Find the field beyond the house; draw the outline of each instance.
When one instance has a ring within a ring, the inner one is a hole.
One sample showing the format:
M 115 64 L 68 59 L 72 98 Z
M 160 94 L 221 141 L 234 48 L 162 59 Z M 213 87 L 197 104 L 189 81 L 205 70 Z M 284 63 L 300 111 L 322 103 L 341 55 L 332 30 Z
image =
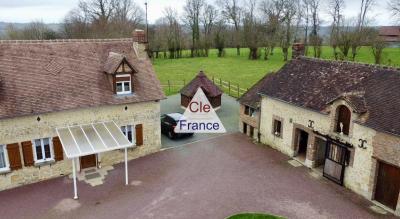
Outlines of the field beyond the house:
M 167 59 L 161 58 L 153 60 L 154 67 L 161 84 L 168 85 L 168 80 L 171 85 L 177 84 L 182 85 L 191 81 L 198 72 L 202 70 L 212 79 L 213 75 L 216 78 L 231 82 L 232 86 L 236 86 L 239 84 L 240 88 L 249 88 L 259 80 L 267 73 L 279 70 L 284 64 L 281 48 L 275 48 L 274 55 L 269 56 L 269 60 L 264 60 L 264 51 L 261 51 L 262 57 L 258 60 L 248 60 L 249 49 L 245 48 L 241 48 L 241 56 L 236 56 L 236 48 L 230 48 L 225 50 L 226 54 L 225 57 L 219 58 L 215 49 L 210 50 L 209 57 L 184 58 L 178 59 Z M 400 48 L 385 48 L 382 61 L 383 64 L 398 67 L 400 66 Z M 369 63 L 374 64 L 374 59 L 370 47 L 362 47 L 359 52 L 356 58 L 357 62 Z M 323 47 L 321 59 L 333 59 L 332 47 L 326 46 Z M 177 93 L 182 86 L 171 86 L 170 90 L 166 85 L 163 90 L 169 95 Z M 184 51 L 184 56 L 189 56 L 190 51 Z M 309 56 L 312 56 L 312 47 L 309 50 Z M 288 56 L 291 57 L 291 51 Z

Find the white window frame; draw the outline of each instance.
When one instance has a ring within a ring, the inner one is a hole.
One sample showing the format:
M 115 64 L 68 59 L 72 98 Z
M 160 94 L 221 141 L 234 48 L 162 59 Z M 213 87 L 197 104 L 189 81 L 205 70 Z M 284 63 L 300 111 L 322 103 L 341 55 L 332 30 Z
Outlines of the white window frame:
M 132 140 L 131 143 L 135 143 L 136 139 L 135 126 L 136 125 L 123 125 L 122 127 L 121 125 L 121 130 L 123 133 L 122 129 L 125 128 L 123 129 L 128 130 L 128 127 L 131 127 L 132 136 Z M 128 139 L 128 135 L 127 134 L 123 134 L 127 137 Z
M 8 153 L 6 145 L 1 145 L 0 143 L 0 147 L 3 147 L 3 150 L 5 162 L 6 166 L 4 168 L 0 168 L 0 172 L 3 172 L 10 171 L 10 166 L 9 162 Z
M 122 95 L 131 94 L 132 92 L 132 85 L 131 81 L 132 79 L 130 74 L 125 74 L 123 75 L 117 75 L 116 78 L 129 77 L 129 81 L 117 81 L 115 85 L 116 86 L 116 90 L 117 90 L 117 84 L 121 83 L 122 85 L 122 91 L 120 92 L 116 91 L 117 94 L 118 95 Z M 129 90 L 125 90 L 125 83 L 129 83 Z
M 47 162 L 51 162 L 55 161 L 54 158 L 54 154 L 52 138 L 39 138 L 41 139 L 36 139 L 32 140 L 32 144 L 35 164 L 37 164 Z M 41 147 L 43 159 L 38 160 L 37 157 L 36 149 L 36 145 L 35 141 L 37 140 L 40 140 L 41 144 Z M 49 158 L 45 158 L 45 150 L 43 141 L 44 139 L 48 139 L 49 141 L 50 153 L 51 157 Z

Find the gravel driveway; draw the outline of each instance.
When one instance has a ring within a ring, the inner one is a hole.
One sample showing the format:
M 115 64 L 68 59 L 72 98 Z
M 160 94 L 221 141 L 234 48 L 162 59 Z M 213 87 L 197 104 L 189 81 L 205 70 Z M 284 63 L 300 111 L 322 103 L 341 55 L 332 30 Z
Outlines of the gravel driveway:
M 76 201 L 72 200 L 72 181 L 66 177 L 51 180 L 6 191 L 0 192 L 0 218 L 99 218 L 127 218 L 148 219 L 152 218 L 167 219 L 222 219 L 232 214 L 244 211 L 265 212 L 292 218 L 395 218 L 390 215 L 380 215 L 370 210 L 371 203 L 359 196 L 323 178 L 316 179 L 306 167 L 294 167 L 288 164 L 288 157 L 268 147 L 254 144 L 243 134 L 230 134 L 164 151 L 129 162 L 130 186 L 124 186 L 124 168 L 123 164 L 115 166 L 115 170 L 110 171 L 103 185 L 96 187 L 91 187 L 81 182 L 78 183 L 80 199 Z

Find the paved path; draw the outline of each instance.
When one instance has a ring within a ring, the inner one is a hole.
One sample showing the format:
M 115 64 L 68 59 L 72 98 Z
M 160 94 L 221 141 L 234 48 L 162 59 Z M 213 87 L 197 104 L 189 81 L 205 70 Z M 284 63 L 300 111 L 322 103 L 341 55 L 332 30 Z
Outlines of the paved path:
M 312 177 L 308 169 L 301 167 L 296 168 L 288 164 L 288 158 L 280 153 L 267 147 L 253 144 L 243 134 L 231 134 L 158 153 L 129 162 L 130 186 L 124 186 L 124 172 L 123 165 L 117 165 L 114 170 L 109 172 L 104 184 L 93 188 L 79 181 L 80 200 L 76 201 L 70 199 L 72 195 L 72 181 L 66 177 L 26 186 L 11 190 L 0 192 L 0 218 L 132 218 L 145 219 L 149 218 L 194 219 L 222 219 L 234 213 L 245 211 L 267 212 L 292 218 L 394 218 L 390 216 L 381 216 L 369 210 L 370 202 L 329 181 Z
M 233 133 L 238 132 L 239 122 L 239 104 L 235 98 L 229 96 L 224 94 L 222 97 L 222 105 L 221 109 L 217 111 L 218 116 L 226 129 L 228 133 Z M 222 135 L 220 134 L 196 134 L 192 137 L 181 139 L 172 140 L 162 134 L 162 142 L 163 148 L 168 148 L 186 144 L 201 140 L 203 140 Z M 180 106 L 180 94 L 177 95 L 169 96 L 168 99 L 161 101 L 161 113 L 164 114 L 180 112 L 180 113 L 184 113 L 184 110 Z

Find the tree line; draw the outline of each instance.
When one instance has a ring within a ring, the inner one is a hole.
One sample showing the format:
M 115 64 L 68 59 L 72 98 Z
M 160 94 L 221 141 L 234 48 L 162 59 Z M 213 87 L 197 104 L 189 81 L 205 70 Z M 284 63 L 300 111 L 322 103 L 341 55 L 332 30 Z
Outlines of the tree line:
M 211 48 L 217 49 L 219 57 L 224 57 L 226 48 L 236 48 L 236 53 L 240 57 L 242 48 L 249 48 L 249 59 L 269 59 L 276 49 L 282 49 L 283 60 L 288 60 L 289 49 L 294 42 L 304 43 L 307 54 L 317 57 L 321 57 L 323 43 L 332 46 L 335 59 L 355 59 L 361 46 L 370 46 L 376 63 L 381 63 L 382 52 L 386 45 L 375 28 L 369 26 L 371 19 L 369 15 L 377 0 L 358 0 L 358 16 L 351 18 L 345 17 L 343 13 L 346 7 L 344 0 L 211 0 L 185 0 L 183 13 L 179 14 L 176 10 L 170 7 L 164 9 L 162 17 L 149 27 L 149 44 L 148 49 L 149 55 L 155 58 L 182 58 L 184 50 L 190 50 L 190 57 L 207 57 Z M 7 39 L 103 38 L 131 37 L 134 29 L 138 28 L 145 29 L 145 14 L 142 7 L 132 0 L 81 0 L 75 9 L 67 14 L 59 30 L 53 30 L 40 22 L 33 22 L 22 29 L 18 29 L 12 25 L 7 27 L 5 35 Z M 329 37 L 324 39 L 320 32 L 321 22 L 320 14 L 322 10 L 329 12 L 331 22 Z M 394 16 L 400 19 L 400 0 L 389 0 L 388 5 Z

